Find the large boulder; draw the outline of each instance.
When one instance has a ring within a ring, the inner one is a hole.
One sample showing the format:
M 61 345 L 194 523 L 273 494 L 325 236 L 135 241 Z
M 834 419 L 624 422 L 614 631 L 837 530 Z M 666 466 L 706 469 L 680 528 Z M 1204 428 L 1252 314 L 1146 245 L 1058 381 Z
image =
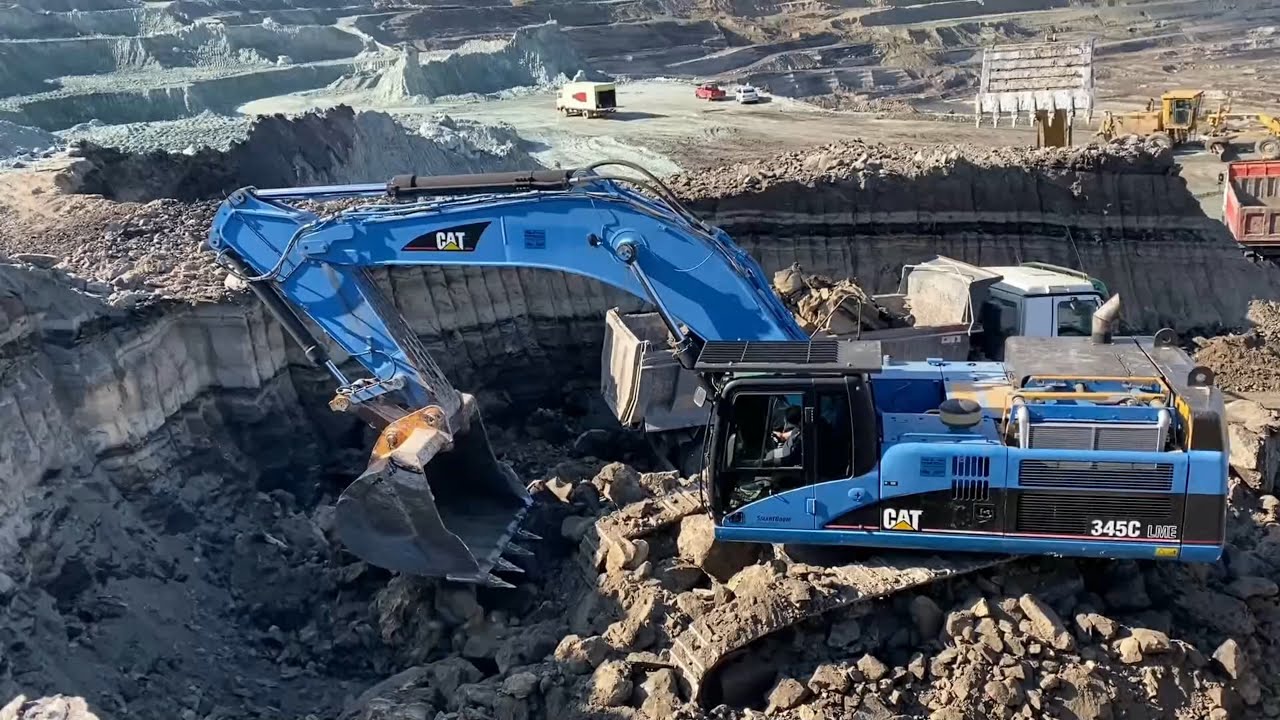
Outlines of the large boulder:
M 708 515 L 696 514 L 682 518 L 677 539 L 677 546 L 680 557 L 690 563 L 699 567 L 710 576 L 721 582 L 727 582 L 732 576 L 757 559 L 759 552 L 758 546 L 745 543 L 726 543 L 716 541 L 714 537 L 714 523 Z

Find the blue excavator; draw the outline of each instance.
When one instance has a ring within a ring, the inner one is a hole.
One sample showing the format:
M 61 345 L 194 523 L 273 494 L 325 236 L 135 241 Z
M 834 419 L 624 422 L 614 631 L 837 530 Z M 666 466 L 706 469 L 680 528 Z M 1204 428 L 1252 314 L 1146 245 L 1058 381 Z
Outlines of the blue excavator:
M 351 551 L 374 565 L 410 574 L 501 586 L 529 533 L 520 526 L 533 501 L 524 483 L 493 455 L 473 396 L 456 390 L 377 287 L 371 268 L 412 265 L 542 268 L 585 276 L 628 292 L 651 303 L 666 326 L 674 357 L 700 379 L 696 400 L 709 414 L 702 481 L 719 540 L 986 553 L 1216 561 L 1223 550 L 1228 470 L 1224 403 L 1208 369 L 1195 366 L 1167 329 L 1151 337 L 1114 337 L 1121 301 L 1115 295 L 1095 313 L 1091 337 L 1009 338 L 1003 363 L 893 360 L 882 355 L 878 342 L 810 339 L 772 290 L 762 268 L 723 232 L 692 215 L 660 180 L 633 164 L 609 161 L 581 169 L 454 176 L 398 176 L 386 183 L 233 192 L 221 205 L 206 242 L 225 268 L 248 285 L 316 365 L 326 368 L 338 385 L 330 408 L 355 414 L 380 430 L 367 470 L 344 491 L 335 509 L 338 536 Z M 362 366 L 361 377 L 347 377 L 303 319 Z M 303 200 L 334 209 L 323 214 L 298 207 Z M 603 170 L 623 165 L 638 176 Z

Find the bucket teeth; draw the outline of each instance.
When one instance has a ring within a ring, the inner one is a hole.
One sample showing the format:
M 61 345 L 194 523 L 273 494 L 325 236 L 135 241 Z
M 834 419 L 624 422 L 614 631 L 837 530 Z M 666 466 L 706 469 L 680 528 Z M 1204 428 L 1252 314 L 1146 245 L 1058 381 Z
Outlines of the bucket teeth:
M 492 574 L 488 574 L 481 582 L 488 587 L 503 589 L 515 589 L 516 586 L 503 580 Z
M 543 538 L 535 534 L 524 529 L 517 529 L 516 536 L 522 539 L 532 541 L 541 541 Z
M 498 572 L 516 573 L 523 574 L 524 570 L 503 558 L 499 557 L 495 562 L 494 566 L 494 570 Z
M 520 545 L 513 543 L 508 543 L 504 549 L 504 553 L 512 557 L 533 557 L 534 553 Z

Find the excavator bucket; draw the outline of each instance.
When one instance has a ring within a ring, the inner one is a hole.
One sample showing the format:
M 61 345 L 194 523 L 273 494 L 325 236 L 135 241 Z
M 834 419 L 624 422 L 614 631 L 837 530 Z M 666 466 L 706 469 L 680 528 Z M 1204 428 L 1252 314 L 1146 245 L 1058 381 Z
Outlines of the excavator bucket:
M 449 580 L 510 587 L 492 572 L 519 570 L 501 556 L 507 550 L 517 554 L 520 548 L 509 544 L 518 535 L 530 536 L 519 528 L 533 499 L 509 466 L 496 460 L 472 395 L 462 394 L 462 403 L 451 423 L 437 405 L 421 409 L 389 424 L 376 442 L 368 468 L 343 492 L 336 506 L 336 526 L 339 538 L 355 555 L 376 566 L 404 573 Z
M 975 98 L 976 121 L 980 126 L 984 116 L 990 116 L 996 126 L 1006 116 L 1012 125 L 1017 125 L 1020 117 L 1037 125 L 1039 146 L 1067 146 L 1071 144 L 1071 128 L 1077 118 L 1090 123 L 1094 103 L 1093 40 L 1080 43 L 1050 42 L 988 47 L 984 51 L 978 92 Z

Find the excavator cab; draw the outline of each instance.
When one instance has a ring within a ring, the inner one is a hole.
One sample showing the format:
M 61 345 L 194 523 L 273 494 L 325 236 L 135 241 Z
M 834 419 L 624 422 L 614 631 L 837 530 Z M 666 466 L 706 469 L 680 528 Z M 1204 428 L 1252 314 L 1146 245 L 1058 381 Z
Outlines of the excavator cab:
M 857 469 L 874 467 L 878 453 L 875 416 L 865 378 L 854 376 L 764 378 L 735 380 L 727 386 L 713 423 L 714 462 L 710 469 L 710 502 L 714 517 L 730 524 L 742 522 L 741 508 L 766 498 L 779 496 L 784 504 L 802 506 L 817 483 L 852 477 Z M 770 407 L 787 407 L 784 421 L 767 422 Z M 806 520 L 802 513 L 788 519 L 799 523 L 798 529 L 812 529 L 812 518 Z
M 879 365 L 880 342 L 816 341 L 789 343 L 752 344 L 727 342 L 706 343 L 695 369 L 721 381 L 711 423 L 710 460 L 707 471 L 709 505 L 716 522 L 725 526 L 766 523 L 773 527 L 812 530 L 815 522 L 810 507 L 815 485 L 866 473 L 876 466 L 879 450 L 876 413 L 865 371 L 873 364 Z M 827 359 L 809 357 L 811 348 L 831 353 Z M 788 354 L 805 347 L 807 356 L 800 358 Z M 750 517 L 743 515 L 746 506 L 751 506 Z

